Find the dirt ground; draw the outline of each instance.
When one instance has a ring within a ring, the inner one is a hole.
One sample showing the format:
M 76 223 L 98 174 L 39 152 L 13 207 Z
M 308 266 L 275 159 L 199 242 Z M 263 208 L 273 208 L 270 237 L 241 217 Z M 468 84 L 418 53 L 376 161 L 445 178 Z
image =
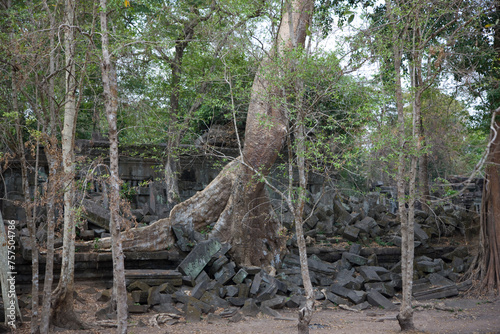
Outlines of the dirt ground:
M 414 321 L 418 331 L 413 333 L 464 333 L 471 334 L 500 333 L 500 297 L 475 299 L 463 297 L 453 299 L 426 301 L 424 305 L 415 307 Z M 174 319 L 151 312 L 139 315 L 131 315 L 129 322 L 129 334 L 182 334 L 205 333 L 228 334 L 246 333 L 259 334 L 284 334 L 297 332 L 297 310 L 280 310 L 281 318 L 274 318 L 260 314 L 257 318 L 245 317 L 239 322 L 230 322 L 226 319 L 210 320 L 205 319 L 197 323 L 186 323 L 182 318 Z M 396 319 L 397 311 L 386 311 L 377 308 L 373 308 L 359 312 L 345 310 L 338 307 L 331 307 L 324 309 L 320 305 L 314 313 L 310 333 L 347 333 L 361 334 L 394 333 L 400 332 L 399 325 Z M 115 329 L 106 327 L 106 323 L 97 321 L 94 315 L 97 310 L 103 307 L 104 303 L 97 301 L 100 288 L 93 283 L 78 284 L 78 296 L 75 307 L 81 318 L 93 327 L 85 330 L 77 330 L 73 331 L 54 329 L 53 333 L 68 334 L 81 334 L 85 333 L 106 334 L 114 333 Z M 29 333 L 29 322 L 14 332 L 22 334 Z

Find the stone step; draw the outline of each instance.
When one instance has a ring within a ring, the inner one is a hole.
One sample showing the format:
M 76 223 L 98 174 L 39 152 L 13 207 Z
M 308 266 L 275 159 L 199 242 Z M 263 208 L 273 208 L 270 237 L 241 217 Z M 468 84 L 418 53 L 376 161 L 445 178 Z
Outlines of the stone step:
M 182 286 L 182 275 L 179 271 L 175 270 L 148 269 L 147 269 L 133 269 L 129 270 L 125 270 L 126 285 L 132 284 L 131 283 L 138 280 L 147 284 L 150 286 L 156 286 L 160 285 L 164 283 L 169 283 L 175 286 Z

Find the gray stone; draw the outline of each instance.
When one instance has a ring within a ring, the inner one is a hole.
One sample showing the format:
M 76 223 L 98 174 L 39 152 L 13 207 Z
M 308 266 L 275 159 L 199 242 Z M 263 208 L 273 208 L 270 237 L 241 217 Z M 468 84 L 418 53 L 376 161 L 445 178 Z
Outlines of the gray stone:
M 366 291 L 368 292 L 372 290 L 375 290 L 379 292 L 383 295 L 389 298 L 393 297 L 395 294 L 394 288 L 391 284 L 383 282 L 374 282 L 372 283 L 366 283 L 365 286 Z
M 260 309 L 257 305 L 255 300 L 251 299 L 247 299 L 244 304 L 244 305 L 241 309 L 241 313 L 245 316 L 255 317 L 260 313 Z
M 396 307 L 393 303 L 376 290 L 370 290 L 367 294 L 366 298 L 369 303 L 374 306 L 383 308 L 389 310 L 395 309 Z
M 221 284 L 223 285 L 228 283 L 233 277 L 235 274 L 235 265 L 232 261 L 222 267 L 214 276 L 215 280 Z
M 229 307 L 229 302 L 212 293 L 208 291 L 207 290 L 199 300 L 203 302 L 214 307 L 215 309 L 220 308 L 225 308 Z
M 432 285 L 437 286 L 447 286 L 454 285 L 456 284 L 452 281 L 448 279 L 437 273 L 431 273 L 431 274 L 427 276 L 427 277 Z
M 204 268 L 214 254 L 222 248 L 220 242 L 215 239 L 211 239 L 198 243 L 183 261 L 179 264 L 178 270 L 185 275 L 188 275 L 194 278 L 198 276 Z
M 276 318 L 282 317 L 281 316 L 281 314 L 277 311 L 267 306 L 261 305 L 260 310 L 263 314 Z
M 373 218 L 369 217 L 366 217 L 360 221 L 357 222 L 353 225 L 357 228 L 362 232 L 366 233 L 370 233 L 370 232 L 373 228 L 377 226 L 377 224 Z
M 354 219 L 351 215 L 342 204 L 338 201 L 334 201 L 334 213 L 336 218 L 336 222 L 341 224 L 342 225 L 348 225 L 352 223 Z
M 222 267 L 228 263 L 229 263 L 229 259 L 225 256 L 222 255 L 214 261 L 211 265 L 209 272 L 211 275 L 215 275 Z
M 194 298 L 199 299 L 203 296 L 204 292 L 206 291 L 209 284 L 209 282 L 207 281 L 202 281 L 195 286 L 191 292 L 191 296 Z
M 257 273 L 254 278 L 249 292 L 251 296 L 252 295 L 256 295 L 259 289 L 260 289 L 260 285 L 262 281 L 262 278 L 260 273 Z
M 248 275 L 248 274 L 242 267 L 234 276 L 232 279 L 234 283 L 239 284 L 243 282 Z
M 429 238 L 429 237 L 425 231 L 423 230 L 419 224 L 415 223 L 414 227 L 414 231 L 415 239 L 422 242 L 426 242 Z
M 264 301 L 261 304 L 261 306 L 264 306 L 269 307 L 275 309 L 282 309 L 285 305 L 287 298 L 283 296 L 275 296 L 274 298 Z
M 447 298 L 455 296 L 459 294 L 458 289 L 456 285 L 447 285 L 449 286 L 444 286 L 433 288 L 428 289 L 426 290 L 414 292 L 413 295 L 417 300 L 423 300 L 434 299 Z
M 359 272 L 366 282 L 379 282 L 382 280 L 381 279 L 375 270 L 374 267 L 370 266 L 360 266 L 355 269 Z
M 239 291 L 239 290 L 238 286 L 230 285 L 225 287 L 226 291 L 226 297 L 234 297 L 238 295 Z
M 371 307 L 371 304 L 366 301 L 363 302 L 357 305 L 352 306 L 353 309 L 361 311 L 361 310 L 365 310 Z
M 285 306 L 289 308 L 298 308 L 302 306 L 305 302 L 306 301 L 306 297 L 301 295 L 293 295 L 286 301 Z
M 359 233 L 360 231 L 357 227 L 349 225 L 350 226 L 346 226 L 342 235 L 343 238 L 350 241 L 354 242 L 358 240 Z
M 234 306 L 241 307 L 243 306 L 248 298 L 242 297 L 228 297 L 227 300 L 230 303 Z
M 327 299 L 331 302 L 337 305 L 349 305 L 350 303 L 347 299 L 328 291 L 327 290 L 326 295 Z
M 348 298 L 350 300 L 355 304 L 359 304 L 365 300 L 364 295 L 360 294 L 358 294 L 355 290 L 351 290 L 349 289 L 336 284 L 332 284 L 329 288 L 329 291 L 333 293 L 342 297 Z
M 144 304 L 148 303 L 148 293 L 147 291 L 135 290 L 131 292 L 132 299 L 134 303 Z M 159 305 L 159 302 L 158 303 Z
M 342 254 L 342 258 L 346 259 L 348 261 L 352 264 L 354 265 L 361 266 L 365 265 L 367 263 L 367 259 L 365 257 L 347 252 L 345 252 Z
M 274 282 L 268 283 L 266 283 L 264 288 L 260 291 L 256 297 L 256 299 L 260 302 L 274 298 L 278 289 L 276 282 L 272 281 Z
M 127 291 L 130 292 L 137 290 L 144 291 L 148 291 L 150 287 L 149 285 L 142 281 L 138 280 L 136 280 L 127 286 Z
M 186 308 L 185 317 L 186 318 L 186 322 L 191 323 L 199 322 L 203 319 L 200 317 L 202 316 L 202 312 L 200 308 L 196 305 L 190 304 L 188 304 Z
M 362 251 L 362 246 L 359 244 L 355 243 L 351 245 L 349 249 L 349 253 L 356 254 L 356 255 L 360 255 L 361 249 Z

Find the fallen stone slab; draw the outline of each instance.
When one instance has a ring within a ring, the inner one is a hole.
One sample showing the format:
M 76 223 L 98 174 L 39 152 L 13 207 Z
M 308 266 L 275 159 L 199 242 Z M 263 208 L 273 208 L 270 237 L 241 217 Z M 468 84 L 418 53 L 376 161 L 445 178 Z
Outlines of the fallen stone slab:
M 377 307 L 381 307 L 387 310 L 391 310 L 396 308 L 396 307 L 390 300 L 385 297 L 379 292 L 375 290 L 370 290 L 367 294 L 366 298 L 368 302 L 372 305 Z
M 146 284 L 150 286 L 156 286 L 160 285 L 164 283 L 169 283 L 174 286 L 182 286 L 182 275 L 179 271 L 173 270 L 149 269 L 129 269 L 125 270 L 125 274 L 126 284 L 128 285 L 137 280 L 139 280 Z
M 344 298 L 331 292 L 326 291 L 326 298 L 331 302 L 337 305 L 349 305 L 350 303 L 347 298 Z
M 89 199 L 83 199 L 82 203 L 84 208 L 85 208 L 84 213 L 84 218 L 92 223 L 109 231 L 110 211 L 102 206 Z
M 371 266 L 361 266 L 356 268 L 356 269 L 364 279 L 367 283 L 374 282 L 380 282 L 381 280 L 380 276 L 377 273 L 375 269 Z
M 428 290 L 414 292 L 413 295 L 416 300 L 421 300 L 436 299 L 447 298 L 451 297 L 456 296 L 459 294 L 457 286 L 454 284 L 452 285 L 439 287 L 427 289 Z
M 350 241 L 355 242 L 358 240 L 359 235 L 360 231 L 359 228 L 355 227 L 356 226 L 349 225 L 344 228 L 344 231 L 342 235 L 343 238 Z
M 193 249 L 179 265 L 178 270 L 184 275 L 188 275 L 194 278 L 196 278 L 201 272 L 208 263 L 214 254 L 216 254 L 221 248 L 221 244 L 218 240 L 214 239 L 203 241 L 197 244 Z
M 342 254 L 342 258 L 346 260 L 350 263 L 354 265 L 361 266 L 366 265 L 367 261 L 367 260 L 365 257 L 351 253 L 347 252 L 345 252 Z
M 230 306 L 228 301 L 225 300 L 216 295 L 215 294 L 208 291 L 205 291 L 203 295 L 200 299 L 200 301 L 212 306 L 216 309 L 219 308 L 226 308 Z

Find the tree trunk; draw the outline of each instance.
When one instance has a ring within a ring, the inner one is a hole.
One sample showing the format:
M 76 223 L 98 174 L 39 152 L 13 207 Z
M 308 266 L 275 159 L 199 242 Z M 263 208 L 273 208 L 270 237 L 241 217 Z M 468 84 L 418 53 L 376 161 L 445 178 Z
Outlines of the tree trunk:
M 500 124 L 499 113 L 498 108 L 493 117 L 496 118 L 492 123 L 490 140 L 492 141 L 488 160 L 485 171 L 482 205 L 480 225 L 480 271 L 479 276 L 481 283 L 481 291 L 492 293 L 495 291 L 500 295 Z
M 127 294 L 125 281 L 124 262 L 124 257 L 120 233 L 121 228 L 120 205 L 119 190 L 120 190 L 119 167 L 118 142 L 117 119 L 118 101 L 118 97 L 116 73 L 111 58 L 109 47 L 109 38 L 107 16 L 107 0 L 100 0 L 101 8 L 100 15 L 101 27 L 102 53 L 101 68 L 104 93 L 104 100 L 109 129 L 110 153 L 110 201 L 109 205 L 110 211 L 110 227 L 112 243 L 113 269 L 113 297 L 111 303 L 111 308 L 117 312 L 117 333 L 123 334 L 127 334 Z
M 73 301 L 74 287 L 74 265 L 75 243 L 75 219 L 73 210 L 74 192 L 74 140 L 77 116 L 76 99 L 75 56 L 74 22 L 75 4 L 74 0 L 66 0 L 65 5 L 65 27 L 64 40 L 66 80 L 66 100 L 64 110 L 64 121 L 62 133 L 62 146 L 63 184 L 64 194 L 63 198 L 64 208 L 64 221 L 63 244 L 61 271 L 60 279 L 57 287 L 53 293 L 51 323 L 59 327 L 71 329 L 78 329 L 84 326 L 77 317 L 74 311 Z
M 402 331 L 405 331 L 414 329 L 413 320 L 413 310 L 411 306 L 411 297 L 412 295 L 411 286 L 413 274 L 413 263 L 409 253 L 410 243 L 413 248 L 413 241 L 410 237 L 410 232 L 409 211 L 406 207 L 406 199 L 405 168 L 407 157 L 406 151 L 408 148 L 405 139 L 405 120 L 401 76 L 402 48 L 400 44 L 402 38 L 394 27 L 392 38 L 395 73 L 395 90 L 396 104 L 398 115 L 398 140 L 400 148 L 398 162 L 397 181 L 398 203 L 399 216 L 401 224 L 401 235 L 402 239 L 401 252 L 402 280 L 402 302 L 399 313 L 397 317 Z M 386 4 L 391 23 L 395 24 L 395 20 L 392 7 L 391 1 L 387 0 Z
M 42 306 L 40 320 L 40 330 L 41 334 L 49 334 L 50 320 L 51 300 L 53 280 L 54 254 L 54 250 L 55 214 L 55 206 L 57 194 L 56 189 L 58 188 L 56 184 L 58 182 L 57 167 L 60 163 L 58 157 L 58 144 L 56 136 L 57 130 L 56 120 L 57 114 L 54 100 L 55 94 L 55 85 L 54 78 L 51 76 L 48 81 L 48 87 L 47 91 L 48 101 L 48 126 L 44 129 L 44 133 L 48 134 L 44 150 L 49 167 L 49 171 L 46 194 L 48 195 L 46 208 L 47 210 L 47 222 L 46 257 Z M 50 38 L 49 73 L 55 73 L 56 68 L 55 45 L 55 36 L 51 34 Z M 44 7 L 49 16 L 51 29 L 55 27 L 55 18 L 50 9 L 46 1 L 44 1 Z
M 254 171 L 259 171 L 261 177 L 267 176 L 276 159 L 285 139 L 288 120 L 283 109 L 275 102 L 283 93 L 282 87 L 273 84 L 269 67 L 272 63 L 272 57 L 283 56 L 285 51 L 294 49 L 292 45 L 303 46 L 306 37 L 307 27 L 312 15 L 312 0 L 297 0 L 292 2 L 292 18 L 288 20 L 288 13 L 284 13 L 275 44 L 269 58 L 263 60 L 254 80 L 248 113 L 244 147 L 241 156 L 226 166 L 220 174 L 201 192 L 174 207 L 171 212 L 169 219 L 163 219 L 145 228 L 132 230 L 131 236 L 122 236 L 124 249 L 145 250 L 162 249 L 173 243 L 170 227 L 176 224 L 192 224 L 195 229 L 203 228 L 208 224 L 216 222 L 211 235 L 232 243 L 232 255 L 240 265 L 274 266 L 281 261 L 280 256 L 284 249 L 284 240 L 277 234 L 280 227 L 279 221 L 275 218 L 264 185 Z M 100 242 L 103 247 L 110 245 L 110 239 Z M 293 37 L 289 29 L 290 21 L 294 29 Z

